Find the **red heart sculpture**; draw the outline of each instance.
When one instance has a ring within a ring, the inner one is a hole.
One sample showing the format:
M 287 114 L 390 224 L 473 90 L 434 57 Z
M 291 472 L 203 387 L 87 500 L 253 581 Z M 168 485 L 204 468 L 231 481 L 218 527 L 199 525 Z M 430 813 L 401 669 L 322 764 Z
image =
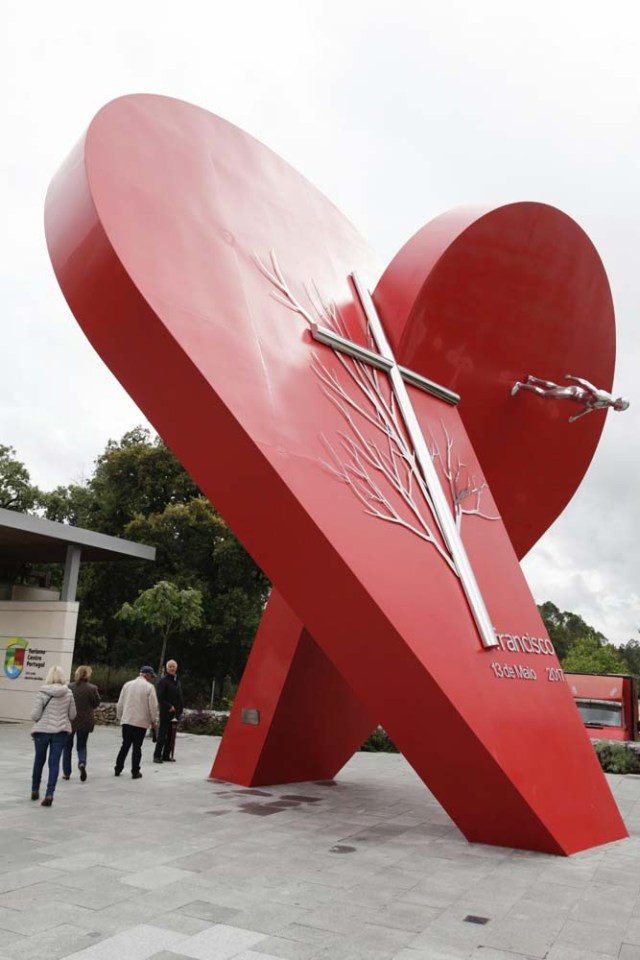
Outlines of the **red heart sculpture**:
M 312 339 L 318 321 L 367 346 L 368 326 L 347 276 L 355 270 L 369 287 L 379 272 L 367 245 L 338 211 L 292 168 L 246 134 L 201 109 L 163 97 L 132 96 L 105 106 L 52 184 L 47 200 L 46 229 L 52 261 L 66 298 L 92 343 L 275 584 L 293 611 L 286 638 L 307 627 L 309 643 L 264 647 L 247 689 L 253 691 L 261 669 L 270 698 L 268 712 L 243 725 L 240 701 L 234 710 L 249 752 L 276 745 L 286 769 L 287 747 L 300 742 L 300 730 L 285 730 L 328 690 L 352 724 L 342 746 L 364 721 L 379 720 L 469 839 L 566 853 L 625 835 L 624 827 L 582 726 L 483 474 L 501 474 L 492 459 L 499 443 L 472 423 L 491 431 L 498 402 L 525 425 L 536 424 L 537 397 L 509 397 L 509 377 L 532 372 L 523 363 L 545 356 L 539 348 L 529 354 L 525 327 L 511 339 L 520 352 L 483 349 L 479 356 L 468 342 L 475 329 L 459 319 L 480 287 L 478 271 L 460 272 L 479 255 L 461 234 L 432 268 L 407 248 L 381 281 L 375 296 L 403 360 L 464 389 L 461 411 L 411 386 L 410 401 L 431 456 L 425 457 L 433 477 L 419 471 L 399 411 L 401 385 L 391 390 L 387 376 Z M 469 580 L 442 530 L 452 528 L 497 633 L 484 648 L 463 585 Z M 505 265 L 501 275 L 512 287 L 503 305 L 492 274 L 482 317 L 501 304 L 501 318 L 530 287 Z M 530 539 L 553 512 L 541 509 L 522 525 L 514 509 L 508 524 Z M 335 760 L 337 751 L 316 717 L 308 741 Z M 477 237 L 493 220 L 493 213 L 468 228 Z M 508 234 L 508 248 L 528 240 L 515 227 Z M 456 382 L 458 366 L 470 363 L 478 368 Z M 591 455 L 599 427 L 587 424 Z M 401 295 L 393 287 L 409 263 Z M 459 415 L 477 401 L 484 411 Z M 432 352 L 441 349 L 443 361 L 432 366 Z M 286 774 L 296 769 L 295 748 Z M 445 512 L 432 504 L 444 496 Z
M 511 386 L 531 374 L 561 384 L 566 373 L 583 377 L 605 390 L 611 389 L 615 358 L 615 324 L 610 289 L 602 263 L 590 239 L 573 220 L 554 208 L 536 203 L 518 203 L 487 211 L 453 211 L 429 223 L 411 239 L 388 266 L 376 289 L 375 298 L 401 361 L 461 394 L 460 412 L 519 558 L 523 556 L 556 519 L 577 489 L 594 454 L 605 421 L 602 412 L 568 423 L 576 407 L 524 394 L 511 398 Z

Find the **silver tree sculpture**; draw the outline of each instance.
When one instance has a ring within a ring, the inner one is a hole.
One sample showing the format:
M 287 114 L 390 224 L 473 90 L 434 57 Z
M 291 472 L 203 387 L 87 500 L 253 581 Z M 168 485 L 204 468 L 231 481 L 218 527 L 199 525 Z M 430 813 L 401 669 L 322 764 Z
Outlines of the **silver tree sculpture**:
M 487 488 L 486 480 L 476 481 L 474 475 L 470 473 L 467 465 L 453 451 L 453 439 L 448 432 L 442 420 L 441 427 L 444 438 L 445 448 L 444 456 L 440 450 L 437 442 L 432 435 L 429 435 L 431 457 L 439 466 L 448 486 L 452 503 L 457 528 L 460 532 L 463 516 L 477 516 L 486 520 L 498 520 L 500 516 L 490 516 L 481 510 L 482 495 Z M 472 500 L 472 506 L 462 506 L 466 500 Z
M 458 571 L 440 533 L 431 495 L 419 468 L 387 376 L 363 361 L 333 350 L 344 375 L 344 382 L 336 371 L 330 370 L 316 355 L 311 363 L 323 391 L 345 420 L 346 429 L 338 432 L 338 449 L 321 433 L 321 440 L 331 460 L 324 464 L 336 478 L 346 483 L 370 516 L 401 526 L 433 546 L 456 575 Z M 337 304 L 325 302 L 316 287 L 303 289 L 310 305 L 308 309 L 301 304 L 290 289 L 279 267 L 275 254 L 271 251 L 269 267 L 257 255 L 254 259 L 258 268 L 273 286 L 272 295 L 277 301 L 303 318 L 313 332 L 321 325 L 348 340 L 348 330 Z M 459 459 L 454 462 L 453 442 L 442 424 L 447 449 L 443 459 L 432 437 L 430 455 L 437 460 L 448 484 L 458 529 L 464 515 L 476 515 L 485 519 L 496 519 L 480 512 L 480 501 L 487 484 L 475 482 Z M 371 333 L 367 326 L 366 333 L 369 348 L 374 346 Z M 472 497 L 474 506 L 465 508 L 462 503 Z

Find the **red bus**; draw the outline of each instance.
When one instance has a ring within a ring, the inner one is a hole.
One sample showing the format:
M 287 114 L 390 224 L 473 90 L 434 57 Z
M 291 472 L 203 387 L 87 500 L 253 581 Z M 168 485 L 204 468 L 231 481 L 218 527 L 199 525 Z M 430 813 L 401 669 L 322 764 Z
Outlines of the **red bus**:
M 564 674 L 584 723 L 593 738 L 626 741 L 638 741 L 638 684 L 636 678 L 626 675 Z

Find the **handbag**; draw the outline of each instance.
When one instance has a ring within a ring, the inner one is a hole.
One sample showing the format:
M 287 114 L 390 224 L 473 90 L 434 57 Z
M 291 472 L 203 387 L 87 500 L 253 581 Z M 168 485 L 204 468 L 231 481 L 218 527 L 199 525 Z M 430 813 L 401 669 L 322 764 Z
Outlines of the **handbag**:
M 42 719 L 42 717 L 48 705 L 53 698 L 53 696 L 49 695 L 47 700 L 43 707 L 41 715 L 39 719 Z M 34 730 L 32 733 L 31 731 L 31 736 L 33 739 L 35 735 L 35 731 Z

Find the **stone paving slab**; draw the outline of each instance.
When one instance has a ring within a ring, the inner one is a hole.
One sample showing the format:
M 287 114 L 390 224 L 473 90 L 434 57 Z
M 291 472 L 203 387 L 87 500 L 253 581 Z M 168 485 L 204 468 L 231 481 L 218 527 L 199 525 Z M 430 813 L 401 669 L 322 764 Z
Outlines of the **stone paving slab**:
M 88 781 L 81 784 L 75 770 L 70 782 L 60 780 L 51 809 L 29 801 L 32 748 L 28 724 L 0 724 L 0 960 L 369 960 L 640 960 L 640 777 L 609 777 L 631 835 L 630 839 L 565 858 L 467 843 L 400 755 L 357 754 L 333 783 L 290 784 L 253 790 L 206 780 L 218 739 L 179 735 L 175 764 L 151 764 L 151 745 L 145 742 L 142 779 L 112 775 L 120 734 L 115 728 L 98 728 L 89 739 Z

